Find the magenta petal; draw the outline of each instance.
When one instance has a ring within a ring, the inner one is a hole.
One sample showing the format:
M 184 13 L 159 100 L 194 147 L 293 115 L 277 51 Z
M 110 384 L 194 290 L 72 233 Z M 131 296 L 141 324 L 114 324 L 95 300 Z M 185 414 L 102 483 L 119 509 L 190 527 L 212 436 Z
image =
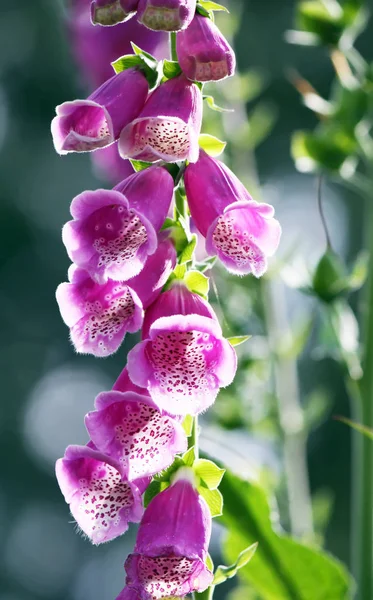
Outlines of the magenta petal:
M 178 480 L 165 490 L 153 498 L 145 511 L 138 531 L 135 552 L 141 554 L 154 557 L 169 554 L 191 558 L 205 560 L 207 555 L 211 534 L 211 513 L 205 501 L 198 493 L 190 481 L 186 478 Z
M 171 316 L 178 314 L 184 315 L 191 314 L 203 316 L 211 318 L 217 321 L 217 317 L 211 306 L 197 294 L 190 292 L 183 282 L 175 284 L 167 291 L 162 294 L 146 312 L 142 332 L 142 338 L 146 340 L 149 336 L 149 331 L 153 322 L 162 317 Z
M 126 332 L 135 332 L 141 327 L 143 319 L 143 311 L 141 302 L 134 290 L 122 283 L 109 280 L 106 284 L 100 285 L 94 282 L 83 269 L 75 269 L 74 273 L 75 281 L 61 284 L 57 289 L 56 296 L 62 317 L 70 329 L 71 339 L 77 352 L 92 354 L 99 357 L 107 356 L 117 351 L 125 336 Z
M 277 220 L 273 218 L 273 209 L 266 204 L 261 210 L 261 205 L 253 201 L 243 201 L 234 203 L 226 208 L 223 214 L 212 224 L 207 233 L 206 242 L 206 248 L 209 254 L 217 255 L 230 272 L 241 275 L 251 273 L 258 278 L 267 271 L 267 257 L 272 256 L 278 247 L 281 235 L 281 227 Z
M 142 269 L 148 255 L 155 252 L 157 245 L 157 236 L 154 227 L 146 217 L 130 205 L 126 197 L 118 191 L 102 190 L 84 192 L 72 200 L 71 213 L 75 220 L 65 224 L 62 237 L 70 258 L 80 267 L 88 271 L 97 282 L 103 283 L 109 278 L 118 281 L 124 281 L 138 274 Z
M 194 591 L 203 591 L 212 583 L 213 575 L 201 560 L 197 559 L 193 560 L 182 556 L 166 556 L 150 557 L 139 554 L 130 554 L 126 561 L 125 566 L 127 577 L 126 581 L 128 586 L 133 588 L 140 592 L 140 599 L 145 600 L 171 599 L 175 597 L 180 598 Z
M 147 309 L 156 299 L 159 295 L 176 265 L 177 258 L 175 249 L 171 241 L 166 239 L 160 243 L 155 253 L 148 257 L 143 269 L 136 277 L 129 279 L 127 283 L 137 294 L 141 300 L 144 309 Z
M 205 152 L 201 150 L 198 161 L 194 164 L 189 164 L 186 169 L 184 176 L 185 185 L 188 202 L 194 224 L 204 237 L 206 238 L 207 232 L 213 221 L 217 218 L 224 212 L 225 208 L 235 202 L 252 199 L 245 187 L 229 168 L 220 161 L 209 156 Z
M 176 454 L 187 450 L 187 441 L 185 433 L 180 424 L 167 415 L 161 415 L 159 409 L 148 396 L 140 396 L 131 392 L 124 393 L 113 391 L 101 393 L 97 402 L 101 409 L 87 414 L 85 423 L 91 438 L 97 448 L 120 464 L 121 474 L 130 481 L 153 475 L 169 466 L 173 461 Z
M 153 162 L 163 159 L 168 162 L 187 160 L 193 163 L 198 159 L 199 151 L 198 139 L 201 127 L 202 117 L 202 94 L 195 84 L 187 80 L 184 76 L 180 75 L 163 83 L 151 94 L 144 108 L 137 119 L 124 128 L 120 136 L 119 145 L 119 151 L 122 158 L 135 158 L 146 161 Z
M 164 167 L 153 166 L 139 172 L 135 173 L 118 184 L 114 189 L 118 191 L 128 199 L 130 206 L 149 220 L 157 231 L 161 228 L 169 211 L 173 197 L 174 183 L 172 176 Z
M 187 28 L 194 16 L 196 8 L 196 0 L 140 0 L 139 3 L 137 17 L 138 21 L 150 29 L 157 31 L 178 31 Z
M 126 392 L 134 392 L 140 395 L 149 395 L 147 389 L 138 386 L 134 384 L 131 380 L 129 376 L 127 367 L 124 368 L 116 381 L 113 386 L 113 391 Z M 99 401 L 100 397 L 99 395 L 95 401 L 95 408 L 99 411 L 102 407 Z
M 177 52 L 179 63 L 184 73 L 190 80 L 203 82 L 220 80 L 233 75 L 235 68 L 235 55 L 233 50 L 212 20 L 196 13 L 191 23 L 187 29 L 179 33 L 177 37 Z
M 115 141 L 123 128 L 137 117 L 144 105 L 148 94 L 148 84 L 146 78 L 139 70 L 133 68 L 121 72 L 104 83 L 86 100 L 77 100 L 70 102 L 66 102 L 56 108 L 57 115 L 52 122 L 51 130 L 56 151 L 61 154 L 69 152 L 83 152 L 90 151 L 107 146 Z
M 87 535 L 94 544 L 103 543 L 123 534 L 128 528 L 128 522 L 139 522 L 143 511 L 140 492 L 135 484 L 123 481 L 115 463 L 99 452 L 86 446 L 68 446 L 64 458 L 58 460 L 56 464 L 56 473 L 58 482 L 73 515 L 82 531 Z
M 98 177 L 107 181 L 111 184 L 114 185 L 123 180 L 134 173 L 134 170 L 129 160 L 124 160 L 120 157 L 118 149 L 118 143 L 115 143 L 90 154 L 94 170 Z
M 175 315 L 171 317 L 163 317 L 154 322 L 150 329 L 149 339 L 136 346 L 128 353 L 128 369 L 131 380 L 137 385 L 147 388 L 151 396 L 162 409 L 174 415 L 198 414 L 204 411 L 214 402 L 220 387 L 226 386 L 233 380 L 236 369 L 236 363 L 232 355 L 232 348 L 223 340 L 218 322 L 210 318 L 193 315 Z M 225 373 L 224 379 L 220 378 L 222 373 Z

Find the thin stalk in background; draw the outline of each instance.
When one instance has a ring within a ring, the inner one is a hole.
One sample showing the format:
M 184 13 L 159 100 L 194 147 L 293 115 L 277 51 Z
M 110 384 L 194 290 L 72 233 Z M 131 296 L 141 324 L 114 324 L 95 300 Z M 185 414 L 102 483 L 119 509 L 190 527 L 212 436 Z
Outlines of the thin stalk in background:
M 353 573 L 358 585 L 357 600 L 372 600 L 373 596 L 373 443 L 369 438 L 353 431 L 353 447 L 355 455 L 353 459 L 353 468 L 356 469 L 353 493 L 355 497 L 353 504 L 355 508 L 355 523 L 353 523 L 353 545 L 352 549 Z M 368 197 L 366 203 L 367 245 L 370 255 L 369 271 L 365 298 L 363 328 L 364 343 L 363 366 L 363 376 L 360 384 L 361 402 L 353 405 L 353 419 L 367 427 L 373 428 L 373 259 L 373 197 Z

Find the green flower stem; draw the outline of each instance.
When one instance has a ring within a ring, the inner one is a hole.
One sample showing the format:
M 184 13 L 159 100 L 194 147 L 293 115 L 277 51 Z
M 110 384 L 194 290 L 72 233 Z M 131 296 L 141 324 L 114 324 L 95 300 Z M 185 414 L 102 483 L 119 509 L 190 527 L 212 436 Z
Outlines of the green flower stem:
M 353 466 L 354 484 L 353 489 L 354 497 L 353 501 L 354 517 L 352 542 L 353 574 L 358 584 L 357 600 L 371 600 L 373 596 L 373 443 L 369 438 L 354 431 L 353 436 Z M 360 383 L 361 402 L 354 402 L 353 419 L 367 427 L 373 428 L 373 259 L 373 197 L 368 197 L 367 202 L 366 216 L 367 230 L 367 245 L 370 252 L 370 262 L 364 309 L 365 321 L 362 329 L 364 338 L 363 376 Z
M 188 448 L 194 447 L 195 453 L 195 458 L 198 459 L 199 457 L 199 442 L 198 438 L 199 432 L 198 420 L 198 416 L 193 417 L 193 424 L 192 428 L 191 435 L 188 439 Z
M 178 61 L 177 53 L 176 48 L 176 38 L 177 34 L 176 32 L 172 32 L 171 31 L 169 41 L 170 39 L 170 56 L 172 61 Z

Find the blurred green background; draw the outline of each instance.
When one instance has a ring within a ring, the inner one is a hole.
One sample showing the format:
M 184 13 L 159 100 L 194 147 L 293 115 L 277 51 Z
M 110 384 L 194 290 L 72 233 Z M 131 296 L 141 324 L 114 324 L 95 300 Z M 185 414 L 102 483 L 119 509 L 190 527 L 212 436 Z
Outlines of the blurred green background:
M 84 84 L 69 48 L 62 8 L 58 0 L 20 0 L 13 4 L 1 0 L 0 9 L 0 353 L 2 388 L 0 411 L 0 600 L 114 600 L 124 581 L 123 562 L 134 541 L 135 530 L 103 547 L 95 548 L 76 533 L 54 477 L 54 463 L 69 443 L 85 443 L 87 438 L 82 420 L 99 391 L 110 388 L 125 362 L 126 351 L 134 341 L 129 339 L 116 355 L 103 361 L 74 354 L 53 295 L 58 284 L 65 280 L 69 262 L 61 240 L 61 227 L 69 217 L 69 202 L 79 192 L 104 185 L 93 173 L 89 155 L 58 157 L 51 142 L 50 125 L 56 104 L 85 94 Z M 218 17 L 227 34 L 233 34 L 240 72 L 249 72 L 247 98 L 259 75 L 264 84 L 259 102 L 274 125 L 270 135 L 257 147 L 256 158 L 263 199 L 274 204 L 284 230 L 281 257 L 303 260 L 312 267 L 324 252 L 324 239 L 316 208 L 314 178 L 296 173 L 290 154 L 290 135 L 295 128 L 313 128 L 316 118 L 303 106 L 285 74 L 294 67 L 326 97 L 334 71 L 323 50 L 287 45 L 283 32 L 293 26 L 294 1 L 290 0 L 235 0 L 230 3 L 231 17 Z M 276 491 L 283 528 L 288 526 L 282 479 L 282 453 L 275 402 L 268 387 L 265 332 L 258 297 L 260 285 L 249 280 L 233 280 L 215 268 L 213 277 L 219 294 L 211 294 L 218 310 L 225 309 L 224 328 L 232 334 L 251 333 L 255 336 L 240 352 L 242 371 L 236 387 L 221 394 L 214 409 L 205 418 L 201 446 L 244 475 L 259 473 L 263 484 Z M 318 534 L 325 534 L 326 548 L 349 565 L 350 483 L 350 431 L 331 417 L 336 414 L 350 414 L 339 365 L 315 350 L 317 307 L 312 299 L 281 287 L 278 293 L 285 296 L 287 314 L 293 327 L 314 315 L 313 327 L 308 330 L 309 339 L 298 361 L 301 400 L 311 411 L 318 426 L 311 431 L 308 442 L 308 461 Z M 362 199 L 328 183 L 324 193 L 328 221 L 335 249 L 348 261 L 354 258 L 362 243 Z M 239 142 L 226 157 L 239 165 L 241 178 L 251 180 L 252 161 Z M 373 59 L 372 43 L 373 28 L 371 23 L 357 45 L 366 59 Z M 225 137 L 235 138 L 237 113 L 224 116 Z M 223 532 L 216 526 L 212 554 L 219 562 L 219 540 Z M 232 587 L 228 583 L 216 592 L 217 599 L 227 598 Z M 226 82 L 222 101 L 229 102 L 231 86 Z M 214 122 L 207 122 L 207 129 L 214 132 Z M 310 405 L 309 395 L 318 395 Z

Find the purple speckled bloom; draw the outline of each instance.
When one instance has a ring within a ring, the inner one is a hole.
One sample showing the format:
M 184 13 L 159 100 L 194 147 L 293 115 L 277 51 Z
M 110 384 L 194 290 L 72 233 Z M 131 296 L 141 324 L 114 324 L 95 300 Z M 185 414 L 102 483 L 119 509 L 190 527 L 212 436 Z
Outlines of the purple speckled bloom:
M 165 240 L 159 246 L 155 254 L 149 258 L 144 269 L 139 275 L 124 283 L 108 280 L 105 284 L 101 285 L 92 280 L 88 273 L 84 270 L 72 265 L 69 270 L 69 283 L 63 283 L 58 286 L 56 293 L 57 300 L 63 320 L 70 329 L 70 336 L 77 352 L 84 353 L 89 353 L 99 357 L 105 357 L 117 351 L 127 332 L 133 333 L 141 328 L 143 321 L 143 309 L 149 306 L 159 294 L 175 265 L 176 254 L 171 241 Z
M 110 26 L 115 25 L 128 19 L 136 12 L 139 0 L 93 0 L 91 4 L 91 17 L 92 23 L 104 26 Z
M 169 80 L 157 88 L 149 97 L 140 115 L 131 123 L 124 128 L 120 136 L 119 145 L 119 151 L 122 158 L 134 158 L 145 161 L 154 162 L 160 160 L 171 162 L 187 160 L 194 163 L 198 158 L 199 151 L 198 138 L 200 133 L 202 117 L 202 94 L 196 85 L 188 80 L 182 74 L 177 77 Z
M 196 8 L 196 0 L 139 0 L 137 20 L 150 29 L 158 31 L 178 31 L 187 28 L 191 22 L 194 16 Z
M 211 255 L 217 255 L 229 272 L 240 275 L 252 273 L 256 277 L 262 276 L 267 271 L 267 258 L 272 256 L 277 249 L 281 235 L 281 226 L 274 216 L 274 210 L 272 206 L 254 201 L 238 178 L 221 162 L 201 151 L 198 162 L 187 167 L 184 178 L 189 207 L 195 226 L 206 239 L 206 250 Z
M 116 461 L 120 466 L 122 475 L 126 480 L 133 481 L 140 478 L 153 475 L 171 465 L 176 454 L 185 452 L 187 448 L 187 440 L 186 435 L 181 424 L 167 415 L 162 414 L 155 403 L 150 397 L 131 392 L 110 391 L 99 394 L 95 402 L 95 411 L 90 413 L 86 416 L 85 423 L 92 441 L 98 449 Z
M 141 496 L 142 490 L 137 487 L 136 483 L 131 483 L 122 479 L 118 465 L 112 460 L 89 445 L 87 446 L 69 446 L 66 450 L 64 457 L 56 462 L 56 474 L 59 485 L 72 514 L 80 528 L 94 544 L 99 544 L 110 540 L 124 533 L 128 528 L 128 522 L 139 522 L 143 512 Z M 143 482 L 139 482 L 140 488 Z
M 132 68 L 115 75 L 104 83 L 92 94 L 85 100 L 77 100 L 66 102 L 56 107 L 57 116 L 52 120 L 51 128 L 55 149 L 60 154 L 66 154 L 70 152 L 86 152 L 95 150 L 109 145 L 115 141 L 124 127 L 138 116 L 146 101 L 149 89 L 148 82 L 140 69 Z
M 221 80 L 234 74 L 236 61 L 234 52 L 223 35 L 212 20 L 197 13 L 188 28 L 184 31 L 180 32 L 177 37 L 177 53 L 180 66 L 184 73 L 190 80 L 204 82 Z
M 150 503 L 143 516 L 139 529 L 134 553 L 129 556 L 125 564 L 127 590 L 135 590 L 141 600 L 154 600 L 173 597 L 179 598 L 195 591 L 203 591 L 212 583 L 213 575 L 205 564 L 211 533 L 211 515 L 208 507 L 203 498 L 199 495 L 194 486 L 194 475 L 192 469 L 182 468 L 177 473 L 170 487 L 156 496 Z M 117 600 L 136 598 L 124 590 Z
M 71 214 L 74 219 L 65 224 L 62 235 L 69 257 L 80 267 L 85 269 L 100 284 L 110 278 L 117 281 L 124 281 L 140 273 L 148 256 L 154 253 L 158 245 L 157 235 L 167 215 L 172 200 L 174 183 L 172 177 L 164 168 L 155 166 L 131 175 L 111 190 L 86 191 L 76 197 L 71 204 Z
M 233 380 L 236 369 L 236 353 L 228 341 L 223 338 L 221 328 L 212 311 L 202 299 L 188 291 L 182 284 L 176 284 L 172 289 L 161 295 L 152 307 L 143 332 L 147 337 L 144 341 L 136 345 L 128 354 L 128 369 L 131 380 L 137 385 L 147 388 L 151 396 L 160 408 L 174 415 L 198 414 L 208 408 L 214 401 L 221 387 L 229 385 Z
M 115 27 L 98 27 L 93 25 L 90 20 L 91 0 L 73 0 L 71 7 L 68 12 L 68 25 L 72 50 L 81 70 L 92 90 L 114 75 L 110 64 L 119 57 L 133 52 L 131 45 L 131 40 L 144 50 L 156 56 L 159 60 L 167 53 L 167 34 L 150 31 L 134 19 L 124 23 L 120 23 Z

